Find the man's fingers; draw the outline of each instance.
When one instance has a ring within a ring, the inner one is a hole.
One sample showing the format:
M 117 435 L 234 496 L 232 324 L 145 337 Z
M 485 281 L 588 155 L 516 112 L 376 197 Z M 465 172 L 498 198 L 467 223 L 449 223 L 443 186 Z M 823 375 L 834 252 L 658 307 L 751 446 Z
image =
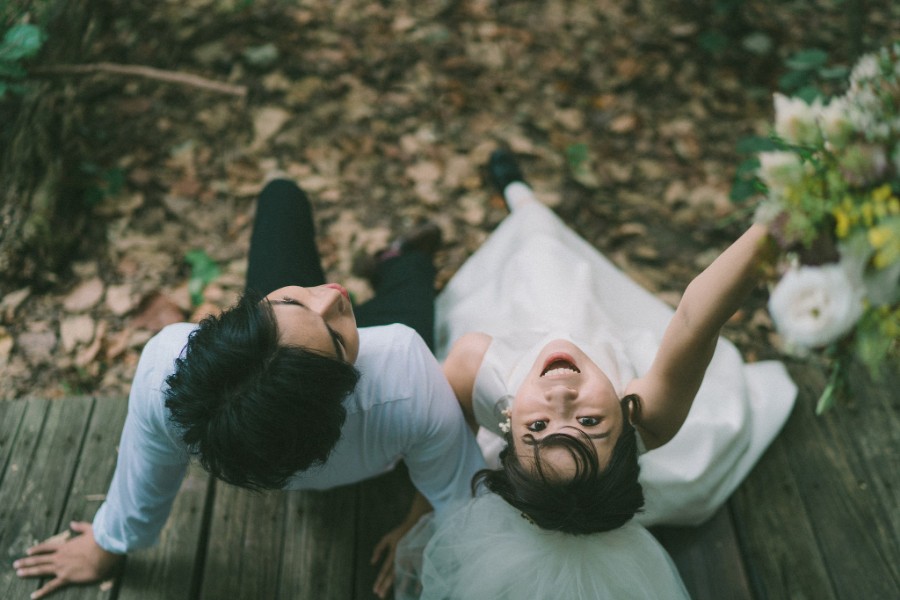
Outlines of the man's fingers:
M 53 555 L 44 554 L 20 559 L 14 561 L 13 566 L 16 569 L 26 568 L 53 563 Z
M 83 533 L 92 528 L 92 524 L 90 522 L 82 521 L 71 521 L 70 524 L 70 529 L 77 533 Z
M 16 568 L 16 575 L 23 578 L 28 577 L 35 577 L 55 575 L 56 573 L 55 565 L 49 563 L 45 564 L 40 564 Z
M 55 552 L 64 542 L 54 540 L 52 541 L 43 541 L 27 549 L 26 553 L 29 555 L 35 555 Z
M 65 580 L 59 577 L 57 577 L 51 580 L 29 597 L 34 600 L 44 597 L 65 584 Z
M 71 538 L 71 534 L 69 530 L 65 530 L 38 543 L 27 550 L 27 555 L 54 551 L 65 542 Z

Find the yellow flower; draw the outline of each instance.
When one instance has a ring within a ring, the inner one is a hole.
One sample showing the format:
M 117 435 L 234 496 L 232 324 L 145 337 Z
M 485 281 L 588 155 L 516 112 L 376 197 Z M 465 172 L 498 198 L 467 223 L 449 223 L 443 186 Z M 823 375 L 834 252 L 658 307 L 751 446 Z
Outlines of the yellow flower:
M 872 195 L 872 199 L 877 203 L 884 202 L 890 198 L 891 198 L 891 186 L 888 184 L 884 184 L 873 191 Z
M 891 240 L 891 231 L 888 227 L 874 227 L 868 230 L 868 239 L 871 246 L 876 249 L 880 249 Z
M 892 215 L 900 214 L 900 199 L 896 198 L 891 198 L 888 204 L 888 213 Z
M 850 218 L 844 210 L 838 208 L 833 211 L 833 214 L 836 220 L 835 231 L 838 238 L 844 238 L 848 235 L 851 222 Z
M 860 208 L 862 213 L 863 221 L 867 227 L 871 227 L 873 224 L 873 204 L 866 201 Z

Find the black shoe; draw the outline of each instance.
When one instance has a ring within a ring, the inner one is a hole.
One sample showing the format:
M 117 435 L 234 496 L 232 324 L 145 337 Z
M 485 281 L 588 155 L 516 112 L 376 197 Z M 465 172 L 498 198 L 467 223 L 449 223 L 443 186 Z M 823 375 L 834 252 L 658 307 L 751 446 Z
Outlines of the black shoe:
M 427 221 L 407 231 L 392 243 L 391 247 L 398 247 L 401 253 L 412 251 L 418 251 L 430 256 L 434 255 L 440 247 L 442 242 L 442 232 L 439 226 L 435 222 Z
M 417 251 L 432 257 L 440 247 L 442 242 L 442 231 L 438 225 L 430 221 L 427 221 L 414 227 L 394 240 L 388 247 L 379 251 L 373 255 L 359 255 L 354 258 L 351 270 L 354 275 L 373 281 L 377 274 L 379 266 L 386 261 L 405 253 Z
M 505 149 L 498 149 L 491 153 L 488 165 L 488 176 L 492 185 L 502 195 L 505 189 L 510 183 L 518 181 L 527 184 L 512 152 Z

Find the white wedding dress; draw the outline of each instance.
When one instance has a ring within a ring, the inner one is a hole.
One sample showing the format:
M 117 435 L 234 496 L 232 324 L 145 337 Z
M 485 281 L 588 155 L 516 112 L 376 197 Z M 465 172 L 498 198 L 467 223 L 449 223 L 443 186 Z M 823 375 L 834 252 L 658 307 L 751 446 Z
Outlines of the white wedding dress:
M 615 531 L 581 537 L 541 531 L 493 494 L 474 500 L 446 522 L 436 525 L 427 519 L 408 535 L 397 552 L 398 598 L 416 598 L 410 579 L 425 586 L 422 598 L 631 598 L 682 597 L 683 588 L 664 551 L 642 527 L 657 524 L 693 525 L 705 521 L 728 499 L 784 424 L 793 405 L 797 390 L 782 364 L 774 361 L 746 364 L 731 343 L 722 337 L 684 425 L 668 444 L 640 455 L 641 479 L 646 505 L 630 524 Z M 530 200 L 514 210 L 449 281 L 436 303 L 436 355 L 443 361 L 453 343 L 466 332 L 479 331 L 493 336 L 476 380 L 472 403 L 480 429 L 478 437 L 490 465 L 497 466 L 496 457 L 503 445 L 499 431 L 500 411 L 506 408 L 543 344 L 555 338 L 571 338 L 604 370 L 621 396 L 629 380 L 647 371 L 674 310 L 634 282 L 566 226 L 549 208 Z M 556 595 L 553 587 L 574 585 L 574 595 Z M 542 594 L 512 594 L 541 585 Z M 565 583 L 556 572 L 570 574 L 577 583 Z M 430 537 L 421 566 L 417 557 Z M 591 556 L 582 566 L 571 557 Z M 625 560 L 631 553 L 642 558 Z M 523 578 L 531 587 L 520 587 Z

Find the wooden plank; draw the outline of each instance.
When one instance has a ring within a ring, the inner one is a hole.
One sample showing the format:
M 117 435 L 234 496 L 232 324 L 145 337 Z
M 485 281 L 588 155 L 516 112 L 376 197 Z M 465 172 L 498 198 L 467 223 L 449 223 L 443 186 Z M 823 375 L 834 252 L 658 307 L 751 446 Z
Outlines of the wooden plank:
M 355 566 L 353 558 L 356 545 L 357 523 L 357 504 L 359 496 L 359 486 L 353 485 L 326 491 L 298 491 L 286 493 L 286 507 L 285 536 L 278 598 L 352 598 Z
M 63 401 L 29 400 L 0 493 L 0 507 L 4 507 L 0 521 L 4 525 L 0 534 L 0 546 L 10 560 L 23 555 L 28 547 L 56 532 L 69 490 L 93 402 L 88 398 L 71 398 Z M 38 588 L 37 580 L 20 580 L 11 569 L 1 569 L 0 574 L 0 598 L 23 598 Z
M 65 509 L 59 527 L 63 528 L 72 520 L 91 521 L 97 510 L 104 499 L 116 465 L 118 442 L 127 411 L 127 400 L 123 398 L 108 398 L 94 400 L 94 409 L 91 417 Z M 69 402 L 70 398 L 62 401 Z
M 751 590 L 731 516 L 727 507 L 722 507 L 707 523 L 694 527 L 655 527 L 652 532 L 672 557 L 693 600 L 719 600 L 726 598 L 733 600 L 751 600 L 754 596 Z
M 389 473 L 360 484 L 360 497 L 358 511 L 359 530 L 357 534 L 355 592 L 353 598 L 360 600 L 369 600 L 377 598 L 372 591 L 379 565 L 371 565 L 370 561 L 373 549 L 383 535 L 401 523 L 409 509 L 414 490 L 405 467 L 402 463 Z
M 117 457 L 117 446 L 127 410 L 127 398 L 108 398 L 94 401 L 94 406 L 66 505 L 57 529 L 62 531 L 72 520 L 92 521 L 93 517 L 103 500 L 114 471 Z M 111 595 L 111 582 L 108 583 L 66 588 L 53 595 L 60 600 L 93 599 L 108 599 Z M 63 399 L 66 403 L 72 399 Z
M 213 493 L 209 475 L 197 465 L 192 465 L 182 483 L 168 520 L 160 535 L 160 541 L 152 548 L 131 553 L 128 557 L 119 587 L 118 600 L 185 600 L 196 597 L 201 582 L 203 552 L 206 542 L 205 522 L 208 517 L 208 497 Z
M 280 560 L 282 551 L 285 526 L 286 492 L 254 493 L 216 481 L 215 503 L 212 516 L 200 598 L 211 600 L 219 600 L 223 598 L 275 598 L 279 587 Z
M 25 550 L 39 539 L 32 537 L 22 538 L 18 528 L 31 518 L 20 502 L 21 493 L 26 484 L 28 468 L 40 440 L 40 435 L 49 405 L 48 401 L 33 400 L 29 401 L 21 400 L 15 402 L 23 407 L 15 434 L 11 437 L 12 444 L 7 459 L 7 466 L 0 490 L 0 548 L 7 564 L 23 555 Z M 36 589 L 35 583 L 20 581 L 12 569 L 0 569 L 0 597 L 11 597 L 15 594 L 19 597 L 24 597 Z M 44 531 L 50 531 L 49 523 Z
M 19 430 L 24 416 L 27 403 L 26 401 L 18 400 L 14 401 L 0 401 L 0 486 L 2 486 L 5 473 L 9 463 L 9 458 L 18 435 Z M 0 523 L 3 523 L 3 507 L 0 505 Z
M 792 375 L 800 388 L 798 404 L 780 437 L 736 496 L 734 504 L 740 507 L 740 533 L 745 536 L 752 566 L 760 568 L 758 580 L 771 597 L 824 598 L 826 585 L 830 590 L 830 597 L 899 597 L 900 593 L 889 563 L 896 539 L 890 532 L 878 534 L 884 512 L 897 511 L 869 490 L 879 485 L 880 477 L 853 464 L 855 451 L 846 444 L 845 435 L 855 435 L 860 439 L 870 438 L 869 428 L 877 429 L 875 423 L 864 420 L 880 418 L 875 411 L 861 412 L 862 421 L 849 426 L 847 414 L 839 408 L 822 417 L 814 416 L 814 404 L 824 386 L 824 374 L 810 366 L 792 366 Z M 759 510 L 765 505 L 772 510 Z
M 787 457 L 797 436 L 805 435 L 793 423 L 797 420 L 792 416 L 784 430 L 765 453 L 754 469 L 729 501 L 744 555 L 749 578 L 757 596 L 761 598 L 789 598 L 799 600 L 830 600 L 837 597 L 829 579 L 826 564 L 819 548 L 814 531 L 818 525 L 812 521 L 804 506 L 801 489 L 793 477 Z
M 809 368 L 791 370 L 793 377 L 803 391 L 800 404 L 794 412 L 795 428 L 803 432 L 794 439 L 788 459 L 799 487 L 804 504 L 812 522 L 821 525 L 814 530 L 831 581 L 839 598 L 900 598 L 900 584 L 892 573 L 896 570 L 885 561 L 891 559 L 891 546 L 884 546 L 874 531 L 884 512 L 878 503 L 879 499 L 869 490 L 876 485 L 872 474 L 858 471 L 852 467 L 848 459 L 854 453 L 841 443 L 844 416 L 837 410 L 818 417 L 813 413 L 813 403 L 824 386 L 824 376 L 820 371 Z M 859 414 L 862 419 L 876 419 L 877 415 L 864 411 Z M 861 431 L 860 435 L 868 435 L 868 431 Z
M 872 381 L 860 366 L 851 370 L 851 402 L 834 407 L 828 430 L 832 435 L 837 435 L 848 450 L 845 455 L 851 470 L 856 474 L 860 491 L 870 497 L 878 516 L 869 526 L 868 532 L 876 539 L 885 568 L 895 582 L 900 582 L 900 391 L 900 369 L 884 370 L 883 379 Z

